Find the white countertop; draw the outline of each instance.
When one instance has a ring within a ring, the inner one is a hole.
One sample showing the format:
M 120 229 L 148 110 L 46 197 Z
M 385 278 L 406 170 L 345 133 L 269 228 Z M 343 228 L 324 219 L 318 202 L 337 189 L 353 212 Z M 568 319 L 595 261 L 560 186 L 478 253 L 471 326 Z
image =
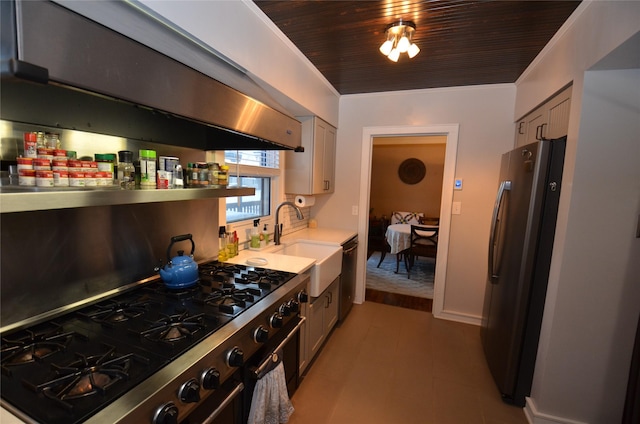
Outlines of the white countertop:
M 315 263 L 315 259 L 295 256 L 291 256 L 279 254 L 269 253 L 269 250 L 273 248 L 271 246 L 264 249 L 264 251 L 244 250 L 240 251 L 238 255 L 225 261 L 228 263 L 240 264 L 254 266 L 275 270 L 284 271 L 300 274 L 312 268 Z M 254 265 L 250 263 L 251 259 L 266 260 L 265 264 Z
M 237 257 L 226 260 L 225 262 L 255 266 L 300 274 L 312 268 L 315 263 L 315 259 L 295 256 L 291 256 L 271 253 L 276 247 L 272 242 L 270 245 L 258 250 L 245 249 L 240 251 Z M 357 232 L 346 230 L 321 228 L 309 229 L 307 228 L 287 235 L 281 238 L 281 244 L 291 244 L 297 241 L 303 241 L 336 246 L 340 246 L 357 235 Z M 252 259 L 267 263 L 255 265 L 246 261 L 252 261 Z

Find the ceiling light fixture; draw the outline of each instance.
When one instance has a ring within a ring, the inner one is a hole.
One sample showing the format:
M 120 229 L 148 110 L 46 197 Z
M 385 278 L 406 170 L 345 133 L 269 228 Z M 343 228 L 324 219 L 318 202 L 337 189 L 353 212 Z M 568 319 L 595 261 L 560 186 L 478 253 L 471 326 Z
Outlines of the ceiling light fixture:
M 385 31 L 386 39 L 379 49 L 381 53 L 388 57 L 392 62 L 397 62 L 401 53 L 406 53 L 411 58 L 415 57 L 419 52 L 420 50 L 416 44 L 412 42 L 412 37 L 416 29 L 414 22 L 399 20 L 388 26 Z

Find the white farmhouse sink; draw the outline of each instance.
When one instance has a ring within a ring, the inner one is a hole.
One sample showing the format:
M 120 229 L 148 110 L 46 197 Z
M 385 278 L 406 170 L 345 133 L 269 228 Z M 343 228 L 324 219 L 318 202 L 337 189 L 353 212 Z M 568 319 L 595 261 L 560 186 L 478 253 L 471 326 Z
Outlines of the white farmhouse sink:
M 342 263 L 342 247 L 315 243 L 299 241 L 291 244 L 284 245 L 280 248 L 274 249 L 271 253 L 302 257 L 315 259 L 316 261 L 311 270 L 310 283 L 310 296 L 317 297 L 340 275 Z

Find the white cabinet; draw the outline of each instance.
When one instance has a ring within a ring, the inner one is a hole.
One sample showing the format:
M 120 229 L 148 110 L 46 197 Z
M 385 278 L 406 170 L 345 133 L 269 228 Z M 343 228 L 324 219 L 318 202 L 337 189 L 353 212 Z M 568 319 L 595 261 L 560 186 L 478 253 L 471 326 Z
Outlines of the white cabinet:
M 569 113 L 572 87 L 570 86 L 552 98 L 517 122 L 516 126 L 515 147 L 522 146 L 543 138 L 550 139 L 561 137 L 567 134 L 569 121 Z
M 338 320 L 339 292 L 339 285 L 340 277 L 338 276 L 332 283 L 319 297 L 311 298 L 309 303 L 303 309 L 306 319 L 303 330 L 304 334 L 301 339 L 300 348 L 300 366 L 299 370 L 301 375 L 320 349 Z
M 334 192 L 336 133 L 336 129 L 318 117 L 310 117 L 302 119 L 302 146 L 305 152 L 286 151 L 285 168 L 285 192 L 292 194 L 321 194 Z

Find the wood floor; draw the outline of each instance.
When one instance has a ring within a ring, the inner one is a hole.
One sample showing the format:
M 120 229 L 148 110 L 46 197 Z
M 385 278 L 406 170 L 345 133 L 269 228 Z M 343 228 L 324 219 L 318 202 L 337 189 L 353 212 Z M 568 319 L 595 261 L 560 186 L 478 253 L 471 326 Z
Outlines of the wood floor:
M 435 318 L 431 313 L 370 302 L 355 304 L 342 325 L 336 327 L 303 378 L 300 386 L 291 399 L 295 410 L 288 424 L 527 424 L 523 409 L 503 403 L 489 371 L 481 348 L 479 327 Z
M 380 291 L 367 288 L 365 294 L 365 300 L 383 304 L 422 311 L 431 312 L 432 308 L 433 300 L 424 298 L 416 297 L 400 294 Z

